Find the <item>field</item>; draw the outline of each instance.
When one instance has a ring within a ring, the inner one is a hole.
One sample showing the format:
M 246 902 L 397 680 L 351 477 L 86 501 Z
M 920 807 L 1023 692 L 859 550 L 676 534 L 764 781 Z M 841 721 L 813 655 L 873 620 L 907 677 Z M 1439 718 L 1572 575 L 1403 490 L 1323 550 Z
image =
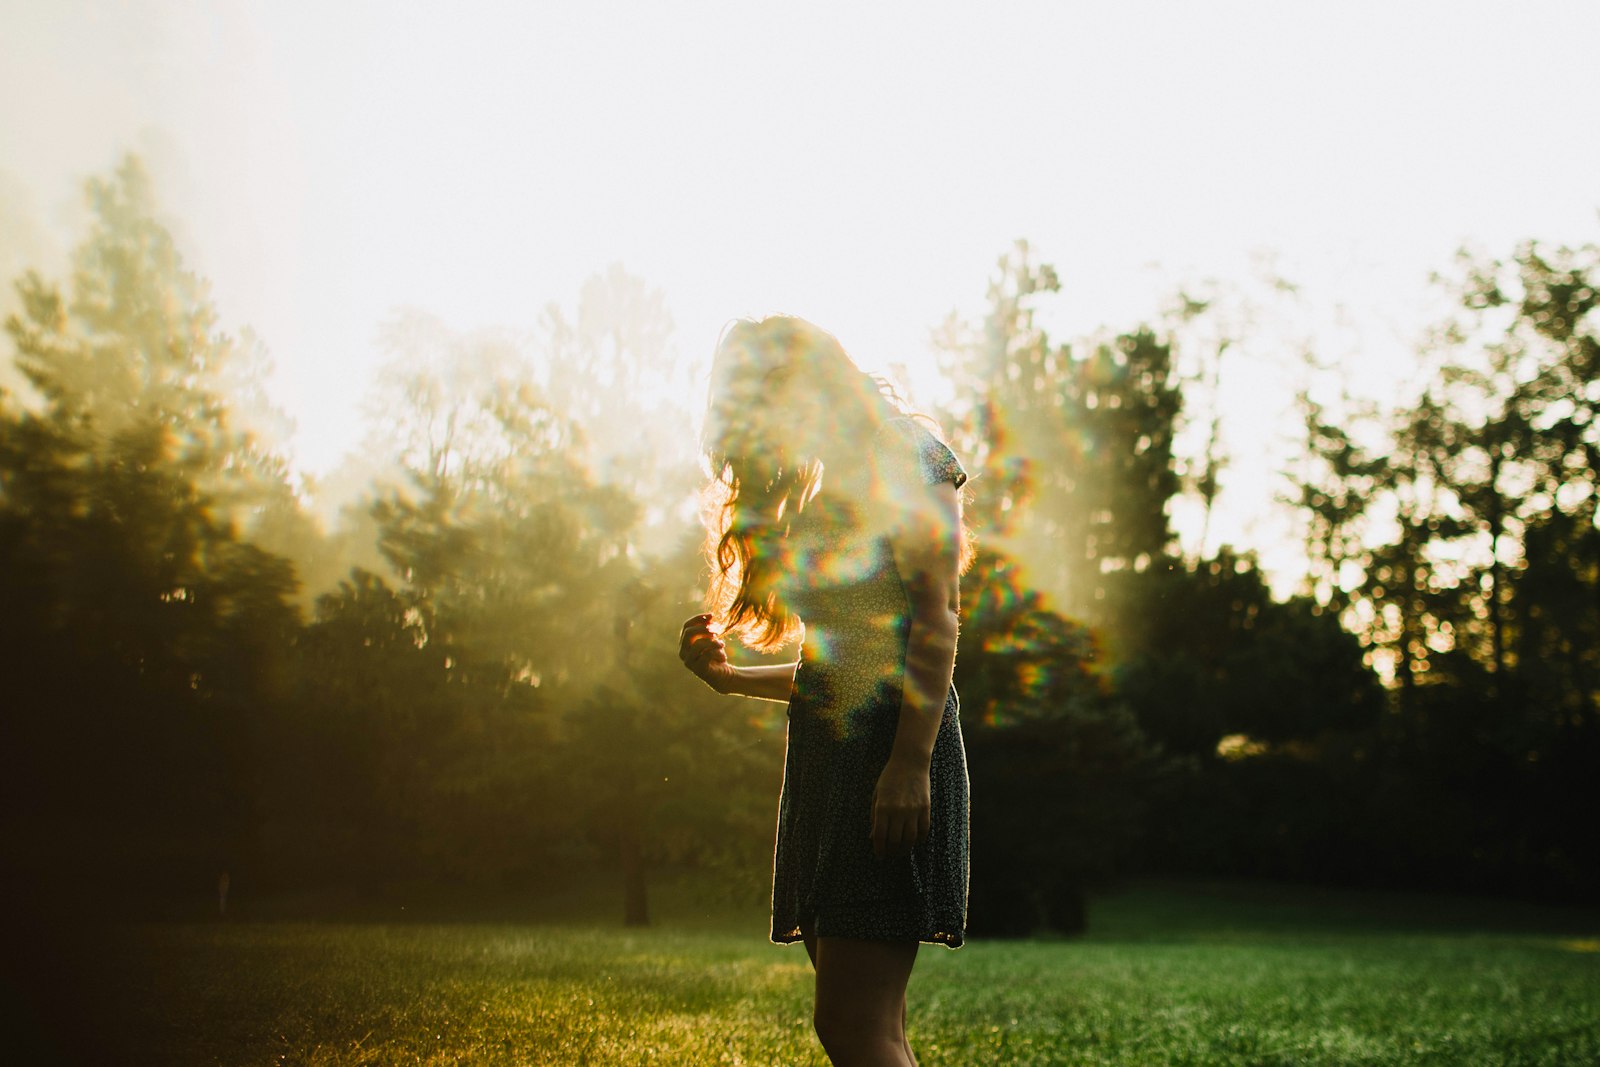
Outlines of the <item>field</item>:
M 1600 1057 L 1600 922 L 1591 914 L 1465 900 L 1231 885 L 1152 885 L 1095 901 L 1087 939 L 972 943 L 957 952 L 925 946 L 912 982 L 911 1032 L 921 1064 L 1596 1064 Z M 671 890 L 658 896 L 656 927 L 628 931 L 573 904 L 548 922 L 306 921 L 262 920 L 122 925 L 98 935 L 71 983 L 72 1003 L 54 1002 L 50 1038 L 102 1062 L 169 1064 L 822 1064 L 809 1024 L 809 973 L 803 950 L 768 946 L 757 910 L 715 915 Z

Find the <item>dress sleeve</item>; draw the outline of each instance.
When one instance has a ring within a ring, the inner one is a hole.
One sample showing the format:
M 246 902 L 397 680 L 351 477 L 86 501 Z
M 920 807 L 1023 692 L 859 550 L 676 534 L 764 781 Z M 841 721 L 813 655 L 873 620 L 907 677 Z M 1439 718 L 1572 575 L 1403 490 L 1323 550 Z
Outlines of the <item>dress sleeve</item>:
M 878 435 L 877 444 L 881 452 L 885 453 L 890 469 L 902 472 L 909 478 L 914 474 L 927 484 L 953 483 L 959 490 L 969 477 L 950 448 L 923 424 L 913 418 L 896 418 L 884 424 Z

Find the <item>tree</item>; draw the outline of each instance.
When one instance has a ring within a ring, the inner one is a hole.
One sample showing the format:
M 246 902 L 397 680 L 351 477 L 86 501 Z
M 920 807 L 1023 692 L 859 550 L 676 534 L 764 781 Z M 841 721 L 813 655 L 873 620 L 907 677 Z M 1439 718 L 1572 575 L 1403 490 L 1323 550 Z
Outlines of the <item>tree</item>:
M 576 454 L 577 428 L 545 400 L 516 348 L 494 333 L 456 334 L 429 317 L 410 313 L 392 320 L 385 332 L 396 358 L 383 375 L 386 452 L 400 460 L 402 478 L 380 489 L 372 505 L 380 548 L 397 580 L 396 596 L 433 681 L 433 718 L 398 749 L 428 800 L 424 836 L 438 867 L 481 879 L 516 878 L 518 870 L 548 866 L 579 828 L 572 770 L 563 755 L 567 709 L 581 705 L 607 659 L 603 640 L 613 634 L 616 594 L 632 574 L 623 546 L 638 511 L 625 494 L 592 481 Z
M 1172 537 L 1166 509 L 1179 487 L 1172 445 L 1182 403 L 1170 345 L 1145 328 L 1087 344 L 1081 356 L 1067 346 L 1054 346 L 1033 321 L 1035 297 L 1060 288 L 1053 269 L 1035 263 L 1025 242 L 1000 261 L 984 323 L 975 332 L 950 323 L 943 336 L 957 390 L 953 418 L 956 445 L 973 458 L 984 492 L 972 515 L 981 533 L 1027 569 L 1031 586 L 1045 593 L 1069 615 L 1101 627 L 1114 656 L 1122 619 L 1138 606 L 1108 601 L 1108 575 L 1123 569 L 1142 570 L 1166 553 Z
M 204 879 L 247 853 L 260 814 L 255 807 L 258 734 L 282 688 L 281 655 L 297 626 L 292 566 L 240 537 L 238 522 L 276 491 L 276 459 L 249 435 L 229 429 L 223 383 L 239 353 L 216 325 L 203 283 L 186 271 L 155 211 L 142 170 L 130 159 L 111 178 L 88 183 L 92 219 L 67 294 L 33 273 L 18 282 L 21 310 L 6 321 L 16 363 L 39 399 L 0 412 L 0 593 L 8 607 L 0 627 L 1 670 L 16 681 L 6 724 L 7 799 L 31 821 L 59 874 L 120 864 L 131 881 Z
M 1463 255 L 1445 286 L 1460 309 L 1433 332 L 1423 351 L 1427 383 L 1415 401 L 1393 411 L 1389 445 L 1363 451 L 1311 409 L 1306 424 L 1325 480 L 1301 487 L 1329 572 L 1336 552 L 1346 581 L 1321 585 L 1322 596 L 1355 627 L 1394 686 L 1393 709 L 1379 733 L 1377 790 L 1395 808 L 1435 811 L 1436 823 L 1413 828 L 1428 840 L 1394 839 L 1389 867 L 1422 878 L 1422 862 L 1462 883 L 1490 889 L 1535 885 L 1570 892 L 1595 881 L 1595 866 L 1563 820 L 1548 814 L 1592 805 L 1592 792 L 1572 760 L 1596 752 L 1596 639 L 1600 637 L 1600 538 L 1597 534 L 1597 340 L 1593 314 L 1600 285 L 1600 249 L 1545 249 L 1528 242 L 1505 261 Z
M 651 353 L 628 348 L 631 330 L 557 337 L 563 348 L 546 384 L 501 334 L 458 335 L 415 313 L 393 320 L 388 335 L 399 359 L 384 377 L 391 452 L 404 457 L 405 473 L 374 501 L 379 540 L 424 647 L 439 649 L 461 716 L 486 717 L 499 695 L 517 695 L 515 714 L 537 717 L 540 727 L 492 752 L 464 743 L 459 759 L 429 774 L 452 782 L 457 801 L 470 789 L 487 806 L 521 803 L 527 791 L 508 778 L 496 786 L 486 778 L 496 766 L 517 767 L 558 803 L 520 809 L 561 829 L 569 862 L 590 846 L 616 865 L 624 890 L 625 922 L 648 922 L 645 870 L 652 858 L 715 862 L 718 838 L 749 813 L 726 810 L 729 793 L 749 797 L 748 779 L 764 766 L 751 742 L 771 737 L 774 724 L 728 721 L 681 670 L 672 647 L 679 622 L 696 607 L 702 564 L 686 538 L 679 507 L 656 505 L 656 529 L 641 534 L 647 500 L 690 495 L 688 473 L 672 464 L 672 452 L 645 446 L 665 436 L 671 412 L 653 411 L 627 391 L 641 380 Z M 475 841 L 478 829 L 504 821 L 474 807 L 473 822 L 446 835 L 458 848 Z M 441 726 L 444 736 L 482 736 L 485 726 Z M 675 524 L 674 553 L 663 556 L 650 551 Z M 602 293 L 637 291 L 613 275 Z M 514 744 L 539 746 L 510 758 Z
M 1040 595 L 1017 586 L 1020 568 L 1004 557 L 986 549 L 964 580 L 962 646 L 956 674 L 974 796 L 970 928 L 976 934 L 1025 935 L 1042 926 L 1073 934 L 1084 930 L 1086 891 L 1110 882 L 1135 847 L 1154 785 L 1173 770 L 1099 672 L 1094 638 L 1088 630 L 1043 607 Z
M 958 388 L 953 407 L 958 448 L 975 457 L 978 536 L 992 554 L 966 584 L 981 587 L 1005 576 L 991 602 L 1027 605 L 1021 617 L 968 623 L 963 635 L 962 684 L 984 688 L 988 677 L 1032 679 L 1028 685 L 1002 685 L 1020 718 L 1000 730 L 988 718 L 972 744 L 974 782 L 986 777 L 1001 812 L 1043 810 L 1076 832 L 1070 860 L 1032 853 L 1027 835 L 1009 831 L 1004 813 L 988 830 L 1006 851 L 1059 878 L 1056 888 L 1021 890 L 1033 876 L 1012 872 L 1006 910 L 1024 927 L 1038 920 L 1037 899 L 1066 899 L 1139 859 L 1133 843 L 1149 810 L 1168 871 L 1199 860 L 1208 848 L 1259 857 L 1237 831 L 1197 818 L 1229 792 L 1250 794 L 1229 757 L 1239 752 L 1282 757 L 1290 781 L 1310 782 L 1305 769 L 1374 722 L 1382 703 L 1358 642 L 1342 631 L 1337 617 L 1306 598 L 1275 602 L 1253 559 L 1224 547 L 1189 560 L 1177 557 L 1169 516 L 1186 465 L 1203 508 L 1217 495 L 1221 426 L 1214 411 L 1198 455 L 1180 463 L 1176 450 L 1185 404 L 1174 341 L 1143 327 L 1070 346 L 1054 346 L 1034 323 L 1034 300 L 1057 289 L 1056 277 L 1020 244 L 1001 263 L 983 325 L 968 331 L 953 323 L 944 334 Z M 1334 551 L 1349 550 L 1345 526 L 1359 517 L 1349 496 L 1343 513 L 1320 512 L 1319 539 Z M 1239 338 L 1230 330 L 1220 341 L 1189 328 L 1190 343 L 1207 343 L 1213 391 L 1222 354 Z M 1020 640 L 971 640 L 990 626 L 1020 628 Z M 1324 826 L 1350 813 L 1328 797 L 1315 809 Z M 1189 300 L 1180 325 L 1204 309 Z M 1344 440 L 1340 462 L 1358 459 Z
M 262 384 L 268 365 L 263 349 L 220 331 L 206 281 L 187 269 L 170 234 L 161 222 L 149 180 L 136 157 L 128 156 L 109 178 L 91 178 L 86 187 L 91 215 L 88 234 L 75 250 L 69 296 L 31 271 L 16 283 L 23 311 L 8 321 L 17 365 L 54 417 L 80 422 L 102 442 L 139 427 L 160 426 L 169 437 L 177 459 L 192 468 L 199 487 L 223 521 L 240 523 L 247 532 L 266 510 L 283 507 L 288 493 L 285 463 L 264 431 L 283 431 L 284 419 L 265 399 Z
M 536 345 L 543 367 L 542 383 L 549 403 L 579 430 L 572 447 L 576 458 L 597 482 L 623 491 L 640 504 L 640 518 L 629 531 L 629 554 L 662 557 L 676 553 L 685 525 L 696 516 L 696 488 L 702 480 L 691 415 L 675 403 L 690 370 L 672 344 L 673 324 L 662 293 L 615 264 L 585 281 L 575 310 L 570 313 L 554 302 L 545 309 Z

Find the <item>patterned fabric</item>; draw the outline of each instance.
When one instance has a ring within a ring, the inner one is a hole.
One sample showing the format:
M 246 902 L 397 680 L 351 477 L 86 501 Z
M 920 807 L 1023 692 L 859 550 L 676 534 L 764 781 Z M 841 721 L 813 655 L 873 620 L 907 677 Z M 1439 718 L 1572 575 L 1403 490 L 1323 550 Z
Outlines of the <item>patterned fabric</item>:
M 805 623 L 805 636 L 788 710 L 788 744 L 775 850 L 771 939 L 786 944 L 808 935 L 931 942 L 955 948 L 963 942 L 968 874 L 968 781 L 956 692 L 949 690 L 931 761 L 932 824 L 928 839 L 905 856 L 878 858 L 871 842 L 871 796 L 892 748 L 898 721 L 910 623 L 907 595 L 886 535 L 860 531 L 883 528 L 863 516 L 888 514 L 919 483 L 963 485 L 967 476 L 950 450 L 922 425 L 908 418 L 887 422 L 874 441 L 876 481 L 868 500 L 831 501 L 800 513 L 790 534 L 794 564 L 785 599 Z

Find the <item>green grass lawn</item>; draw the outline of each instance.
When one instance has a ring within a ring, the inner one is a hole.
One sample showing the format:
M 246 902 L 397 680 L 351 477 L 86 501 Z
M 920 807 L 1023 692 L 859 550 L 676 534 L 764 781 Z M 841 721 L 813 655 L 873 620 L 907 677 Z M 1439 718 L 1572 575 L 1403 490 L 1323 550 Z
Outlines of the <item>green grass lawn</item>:
M 956 952 L 925 946 L 912 982 L 911 1035 L 922 1064 L 1600 1064 L 1600 936 L 1595 917 L 1502 904 L 1266 887 L 1177 885 L 1147 887 L 1096 902 L 1092 936 L 1073 941 L 975 942 Z M 92 973 L 80 978 L 78 1026 L 129 1062 L 160 1064 L 817 1064 L 823 1062 L 809 1027 L 809 969 L 802 949 L 768 946 L 760 912 L 716 915 L 669 895 L 656 927 L 631 931 L 602 922 L 475 923 L 245 921 L 120 927 L 96 940 Z

